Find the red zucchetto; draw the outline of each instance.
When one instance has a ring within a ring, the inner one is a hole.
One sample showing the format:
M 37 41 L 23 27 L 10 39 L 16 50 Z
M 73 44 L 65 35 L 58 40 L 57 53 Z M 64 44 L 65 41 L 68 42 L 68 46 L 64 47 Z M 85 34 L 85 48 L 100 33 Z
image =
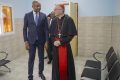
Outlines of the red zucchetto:
M 58 4 L 58 6 L 59 6 L 64 9 L 65 9 L 65 8 L 64 4 Z

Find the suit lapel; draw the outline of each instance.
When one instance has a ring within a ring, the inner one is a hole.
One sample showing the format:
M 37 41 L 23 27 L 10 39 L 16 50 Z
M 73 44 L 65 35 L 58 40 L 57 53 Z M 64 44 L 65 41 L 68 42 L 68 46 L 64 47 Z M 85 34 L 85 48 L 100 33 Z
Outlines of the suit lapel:
M 31 14 L 31 18 L 33 19 L 31 19 L 34 24 L 36 25 L 35 22 L 33 12 L 32 10 Z

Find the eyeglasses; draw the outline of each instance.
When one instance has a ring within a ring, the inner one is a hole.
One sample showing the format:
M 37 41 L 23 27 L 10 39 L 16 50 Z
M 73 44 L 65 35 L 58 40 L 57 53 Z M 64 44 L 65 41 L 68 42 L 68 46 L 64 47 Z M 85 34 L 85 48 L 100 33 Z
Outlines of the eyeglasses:
M 62 9 L 55 9 L 55 11 L 58 10 L 64 10 Z

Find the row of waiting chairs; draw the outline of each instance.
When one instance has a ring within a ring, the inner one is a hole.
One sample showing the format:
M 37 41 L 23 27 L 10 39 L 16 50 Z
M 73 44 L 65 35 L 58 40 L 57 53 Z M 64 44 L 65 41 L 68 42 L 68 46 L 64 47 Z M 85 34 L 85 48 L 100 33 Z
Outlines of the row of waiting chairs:
M 4 51 L 0 51 L 0 54 L 4 54 L 6 56 L 4 58 L 0 60 L 0 67 L 2 67 L 2 66 L 8 69 L 8 72 L 11 72 L 11 69 L 5 64 L 8 64 L 10 61 L 11 60 L 7 60 L 8 54 L 8 53 Z
M 97 60 L 87 60 L 85 66 L 85 67 L 82 73 L 81 78 L 80 80 L 101 80 L 101 72 L 106 69 L 107 69 L 108 73 L 105 79 L 106 80 L 120 80 L 120 62 L 119 62 L 116 54 L 113 48 L 114 47 L 111 47 L 106 55 L 106 57 L 105 58 L 107 63 L 106 64 L 102 70 L 101 68 L 101 64 L 102 66 L 100 59 L 99 61 L 96 57 L 97 54 L 104 54 L 102 53 L 97 52 L 93 54 L 93 57 Z

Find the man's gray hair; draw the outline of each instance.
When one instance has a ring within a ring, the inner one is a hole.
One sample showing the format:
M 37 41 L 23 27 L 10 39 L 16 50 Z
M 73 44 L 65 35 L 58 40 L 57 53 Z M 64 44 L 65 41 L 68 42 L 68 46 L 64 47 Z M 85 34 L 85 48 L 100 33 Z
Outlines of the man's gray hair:
M 32 5 L 35 3 L 39 3 L 39 4 L 41 3 L 37 0 L 33 0 Z

